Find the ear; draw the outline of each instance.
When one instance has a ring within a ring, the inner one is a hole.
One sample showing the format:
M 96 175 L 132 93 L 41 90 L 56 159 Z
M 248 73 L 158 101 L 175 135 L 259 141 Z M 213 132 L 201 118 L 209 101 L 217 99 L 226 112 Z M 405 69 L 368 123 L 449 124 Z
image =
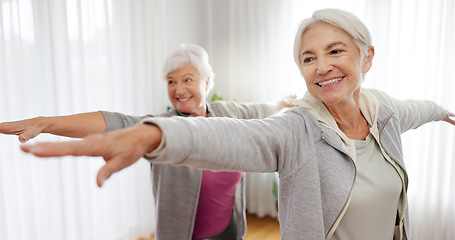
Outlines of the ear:
M 370 69 L 372 65 L 373 58 L 375 53 L 374 47 L 373 46 L 369 46 L 371 47 L 368 47 L 368 52 L 367 56 L 364 57 L 363 62 L 362 69 L 362 73 L 367 73 Z
M 210 80 L 208 76 L 205 82 L 206 83 L 205 86 L 205 90 L 207 93 L 209 83 L 209 79 Z

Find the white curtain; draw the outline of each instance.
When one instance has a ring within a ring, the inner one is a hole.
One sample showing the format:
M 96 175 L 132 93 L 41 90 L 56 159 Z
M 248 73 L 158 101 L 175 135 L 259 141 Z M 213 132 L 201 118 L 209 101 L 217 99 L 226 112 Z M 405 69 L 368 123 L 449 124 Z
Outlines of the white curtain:
M 158 1 L 112 1 L 70 0 L 66 1 L 38 0 L 1 0 L 0 20 L 0 121 L 9 121 L 39 116 L 61 115 L 100 110 L 117 111 L 136 115 L 154 112 L 163 112 L 166 108 L 166 94 L 164 81 L 149 81 L 153 79 L 161 79 L 162 45 L 162 4 Z M 138 236 L 149 237 L 154 230 L 154 212 L 148 163 L 142 160 L 125 171 L 117 174 L 101 189 L 95 186 L 96 173 L 104 161 L 97 158 L 75 160 L 71 158 L 38 160 L 19 151 L 19 143 L 16 137 L 0 136 L 0 239 L 18 240 L 23 239 L 131 239 Z M 66 139 L 43 135 L 36 139 L 57 141 Z
M 455 53 L 455 9 L 453 0 L 346 0 L 305 1 L 297 0 L 143 0 L 139 1 L 113 0 L 68 0 L 64 1 L 42 0 L 2 0 L 0 15 L 0 121 L 9 121 L 43 115 L 60 115 L 99 110 L 117 111 L 135 115 L 164 112 L 168 104 L 164 81 L 161 81 L 161 67 L 165 54 L 182 42 L 193 42 L 207 49 L 216 74 L 214 91 L 226 99 L 241 101 L 276 101 L 287 94 L 294 93 L 302 96 L 306 88 L 292 59 L 292 46 L 298 21 L 311 15 L 314 10 L 327 7 L 344 9 L 354 13 L 366 23 L 372 34 L 376 52 L 372 70 L 368 73 L 364 86 L 383 90 L 398 98 L 430 99 L 455 112 L 455 102 L 451 97 L 455 86 L 450 73 L 455 63 L 451 56 Z M 138 236 L 148 237 L 154 230 L 154 213 L 148 165 L 144 160 L 113 176 L 101 190 L 95 186 L 95 174 L 103 162 L 99 159 L 89 158 L 76 160 L 72 158 L 40 160 L 20 152 L 16 137 L 0 136 L 0 239 L 131 239 Z M 404 135 L 405 158 L 410 176 L 409 203 L 413 239 L 454 239 L 455 203 L 454 189 L 455 127 L 442 123 L 432 123 Z M 277 216 L 272 192 L 274 174 L 248 174 L 248 210 L 263 215 Z M 36 140 L 66 140 L 44 134 Z
M 376 1 L 368 4 L 366 19 L 373 36 L 373 40 L 376 46 L 376 55 L 373 69 L 367 76 L 365 85 L 385 90 L 393 96 L 402 98 L 429 99 L 455 112 L 453 69 L 455 65 L 455 61 L 452 56 L 455 52 L 455 3 L 451 0 L 438 0 L 436 1 Z M 445 123 L 441 122 L 428 124 L 416 130 L 403 134 L 404 155 L 410 179 L 408 195 L 412 235 L 414 239 L 455 239 L 455 232 L 453 228 L 455 224 L 455 181 L 454 177 L 455 169 L 455 128 Z

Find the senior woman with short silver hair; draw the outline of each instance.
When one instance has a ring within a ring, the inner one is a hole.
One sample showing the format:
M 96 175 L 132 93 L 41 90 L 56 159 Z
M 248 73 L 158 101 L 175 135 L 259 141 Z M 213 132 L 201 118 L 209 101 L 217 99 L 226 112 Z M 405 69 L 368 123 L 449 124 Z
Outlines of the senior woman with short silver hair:
M 23 150 L 42 157 L 66 155 L 80 155 L 103 156 L 107 164 L 99 171 L 98 180 L 100 184 L 113 173 L 134 162 L 145 153 L 152 151 L 157 156 L 149 159 L 152 163 L 169 163 L 216 170 L 263 172 L 278 172 L 280 180 L 279 203 L 279 218 L 282 239 L 346 239 L 353 240 L 376 239 L 410 239 L 406 193 L 408 178 L 404 164 L 401 143 L 401 133 L 432 121 L 445 121 L 454 125 L 453 115 L 431 101 L 397 100 L 377 90 L 368 90 L 361 87 L 363 77 L 371 69 L 374 51 L 368 30 L 358 18 L 350 13 L 334 9 L 324 9 L 315 12 L 311 18 L 302 21 L 297 34 L 295 46 L 295 60 L 306 83 L 308 91 L 297 107 L 280 115 L 261 120 L 244 120 L 221 118 L 149 118 L 132 128 L 100 136 L 92 136 L 81 142 L 50 143 L 22 146 Z M 133 148 L 119 150 L 111 154 L 117 146 L 127 143 L 136 144 Z
M 183 166 L 177 166 L 166 164 L 152 164 L 151 168 L 153 183 L 153 191 L 155 199 L 157 219 L 155 239 L 211 239 L 215 240 L 234 239 L 242 239 L 246 231 L 245 202 L 245 190 L 242 172 L 214 172 Z M 217 101 L 209 104 L 206 100 L 208 94 L 214 85 L 214 73 L 207 54 L 203 48 L 194 44 L 183 44 L 169 55 L 164 65 L 164 76 L 167 83 L 168 97 L 175 109 L 157 116 L 161 117 L 182 116 L 220 117 L 243 118 L 264 118 L 273 114 L 283 108 L 293 106 L 292 101 L 296 97 L 292 95 L 286 97 L 274 104 L 261 103 L 255 104 L 243 104 L 226 101 Z M 140 117 L 130 116 L 119 113 L 101 111 L 67 116 L 47 117 L 34 118 L 21 121 L 4 123 L 0 123 L 0 133 L 19 135 L 20 142 L 25 142 L 41 133 L 51 133 L 57 135 L 72 137 L 84 137 L 90 134 L 111 131 L 132 126 L 145 118 L 155 116 L 151 115 Z

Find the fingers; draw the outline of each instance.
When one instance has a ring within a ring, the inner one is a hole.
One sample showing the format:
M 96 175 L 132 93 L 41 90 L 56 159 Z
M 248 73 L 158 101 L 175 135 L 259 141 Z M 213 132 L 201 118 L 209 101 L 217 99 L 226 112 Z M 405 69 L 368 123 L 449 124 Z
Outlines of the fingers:
M 32 124 L 28 124 L 33 120 L 25 120 L 21 121 L 11 122 L 6 122 L 0 123 L 0 133 L 4 134 L 17 135 L 19 136 L 19 142 L 24 143 L 35 137 L 41 133 L 42 129 L 42 128 Z
M 454 125 L 455 125 L 455 114 L 452 113 L 446 110 L 446 116 L 444 120 L 445 121 Z
M 297 97 L 297 95 L 296 94 L 293 94 L 289 95 L 289 98 L 294 99 L 298 98 Z
M 20 137 L 18 138 L 21 143 L 25 143 L 30 139 L 28 139 L 22 134 L 18 136 Z
M 20 147 L 25 152 L 33 154 L 39 157 L 56 157 L 69 155 L 76 156 L 99 156 L 103 157 L 106 163 L 99 171 L 97 177 L 97 184 L 101 187 L 106 179 L 108 179 L 112 174 L 125 168 L 133 164 L 141 158 L 149 145 L 144 143 L 153 142 L 157 146 L 161 137 L 161 132 L 157 127 L 153 128 L 148 125 L 141 125 L 138 127 L 120 130 L 106 134 L 93 134 L 82 140 L 77 140 L 62 142 L 44 142 L 33 144 L 25 144 Z M 149 131 L 152 129 L 160 132 L 152 135 L 158 141 L 151 141 L 144 137 L 144 127 Z
M 102 187 L 104 183 L 114 172 L 107 167 L 106 166 L 107 164 L 100 169 L 97 175 L 97 179 L 96 179 L 98 187 Z
M 291 94 L 286 96 L 282 99 L 286 101 L 292 100 L 297 98 L 297 95 L 293 94 Z
M 105 181 L 110 178 L 112 174 L 121 170 L 126 167 L 124 163 L 125 161 L 126 160 L 120 157 L 115 157 L 117 158 L 113 158 L 108 161 L 106 161 L 106 163 L 99 171 L 97 175 L 97 186 L 102 187 Z
M 283 100 L 285 108 L 286 107 L 293 107 L 294 105 L 294 100 L 298 99 L 297 98 L 297 95 L 293 94 L 286 96 Z
M 89 140 L 80 140 L 78 141 L 56 142 L 45 142 L 34 144 L 25 144 L 20 146 L 21 150 L 25 152 L 33 154 L 39 157 L 56 157 L 69 155 L 76 156 L 103 156 L 103 149 L 97 148 L 96 144 Z M 104 181 L 110 177 L 113 173 L 122 170 L 121 159 L 113 159 L 111 161 L 105 157 L 106 163 L 100 170 L 97 176 L 97 184 L 100 188 L 104 183 Z
M 39 134 L 32 133 L 28 131 L 23 131 L 25 132 L 19 135 L 19 140 L 21 143 L 25 143 L 31 139 L 37 136 Z
M 14 122 L 3 122 L 1 123 L 0 124 L 0 133 L 5 134 L 15 134 L 16 131 L 13 129 L 15 129 Z
M 75 156 L 102 156 L 94 152 L 92 148 L 95 145 L 89 140 L 77 140 L 79 141 L 55 142 L 45 142 L 34 144 L 35 145 L 29 144 L 25 144 L 21 146 L 21 150 L 25 152 L 33 154 L 39 157 L 54 157 L 70 155 Z
M 73 155 L 74 153 L 74 148 L 63 142 L 57 142 L 53 143 L 49 142 L 45 142 L 41 143 L 38 143 L 33 145 L 31 144 L 25 144 L 20 146 L 21 150 L 28 153 L 34 154 L 35 156 L 42 157 L 52 157 L 69 155 Z
M 0 125 L 0 133 L 5 133 L 5 130 L 4 130 L 6 122 L 5 124 L 5 122 L 1 122 Z

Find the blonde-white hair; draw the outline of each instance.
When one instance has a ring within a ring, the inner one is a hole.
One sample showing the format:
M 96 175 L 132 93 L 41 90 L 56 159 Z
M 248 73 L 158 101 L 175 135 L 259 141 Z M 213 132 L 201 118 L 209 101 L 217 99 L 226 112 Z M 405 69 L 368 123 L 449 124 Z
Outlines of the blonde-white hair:
M 168 56 L 163 67 L 164 78 L 167 79 L 168 74 L 189 63 L 193 65 L 197 70 L 201 76 L 204 80 L 208 81 L 207 88 L 207 95 L 213 89 L 214 85 L 214 79 L 215 75 L 209 62 L 209 58 L 207 52 L 201 47 L 195 44 L 182 44 Z
M 368 51 L 370 46 L 372 46 L 372 42 L 369 30 L 360 19 L 353 14 L 352 13 L 337 9 L 321 9 L 313 13 L 312 17 L 302 20 L 297 31 L 294 43 L 294 59 L 300 71 L 302 65 L 300 55 L 300 49 L 302 36 L 305 32 L 305 31 L 314 26 L 321 23 L 327 23 L 337 27 L 343 30 L 351 36 L 354 41 L 360 52 L 362 57 L 368 56 Z

